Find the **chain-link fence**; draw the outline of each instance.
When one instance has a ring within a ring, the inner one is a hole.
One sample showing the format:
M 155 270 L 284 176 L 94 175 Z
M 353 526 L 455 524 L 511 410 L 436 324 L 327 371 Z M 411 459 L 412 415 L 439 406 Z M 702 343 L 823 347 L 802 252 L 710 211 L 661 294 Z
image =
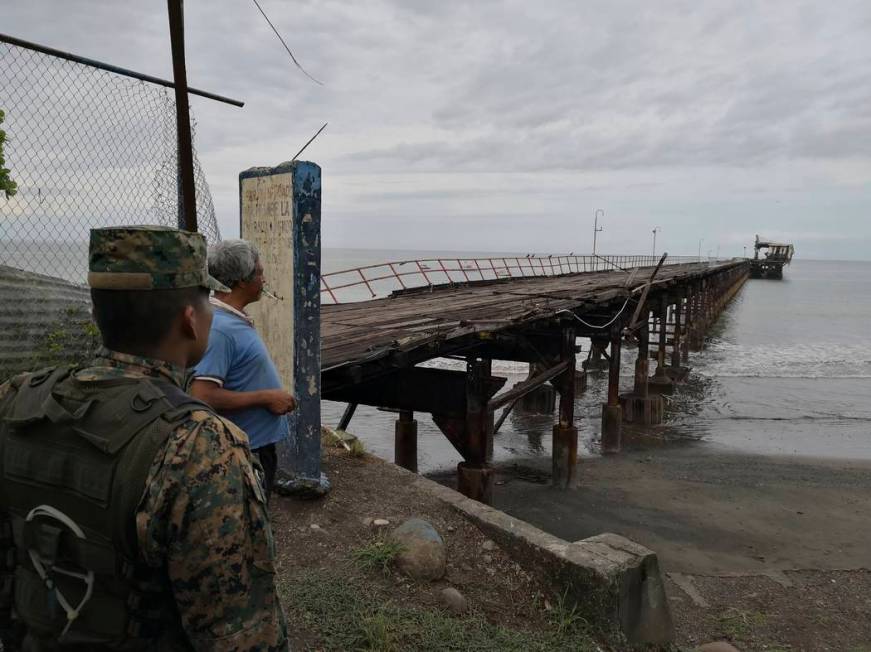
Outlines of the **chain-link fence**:
M 5 42 L 0 42 L 0 110 L 5 111 L 5 165 L 18 186 L 17 193 L 6 200 L 0 194 L 0 264 L 82 283 L 86 277 L 89 228 L 123 224 L 145 224 L 178 225 L 178 174 L 174 92 L 170 88 Z M 194 159 L 199 229 L 211 244 L 220 239 L 209 188 L 195 154 Z

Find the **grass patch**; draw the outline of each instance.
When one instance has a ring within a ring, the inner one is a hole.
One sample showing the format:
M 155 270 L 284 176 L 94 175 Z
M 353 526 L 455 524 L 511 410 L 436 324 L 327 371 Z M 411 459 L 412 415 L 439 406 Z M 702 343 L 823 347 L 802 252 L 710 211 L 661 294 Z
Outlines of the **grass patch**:
M 731 640 L 746 639 L 752 634 L 753 630 L 764 625 L 766 621 L 766 615 L 760 612 L 750 611 L 745 611 L 734 608 L 729 608 L 718 616 L 719 626 L 721 633 Z
M 352 558 L 361 569 L 369 571 L 374 570 L 379 570 L 384 573 L 388 572 L 392 563 L 397 555 L 402 552 L 403 548 L 401 544 L 391 541 L 375 540 L 367 545 L 352 551 Z
M 566 636 L 580 633 L 584 634 L 588 633 L 590 628 L 587 620 L 582 615 L 577 603 L 574 603 L 568 599 L 568 590 L 562 594 L 557 596 L 554 604 L 550 610 L 549 619 L 559 636 Z
M 315 635 L 324 650 L 378 650 L 384 652 L 412 650 L 422 650 L 440 652 L 467 650 L 501 652 L 590 651 L 599 649 L 594 639 L 583 633 L 566 631 L 558 632 L 556 627 L 546 632 L 519 631 L 489 623 L 480 616 L 453 617 L 441 611 L 396 603 L 382 594 L 378 587 L 351 576 L 340 575 L 340 571 L 320 570 L 306 570 L 290 578 L 282 578 L 278 589 L 287 608 L 291 628 L 301 626 Z

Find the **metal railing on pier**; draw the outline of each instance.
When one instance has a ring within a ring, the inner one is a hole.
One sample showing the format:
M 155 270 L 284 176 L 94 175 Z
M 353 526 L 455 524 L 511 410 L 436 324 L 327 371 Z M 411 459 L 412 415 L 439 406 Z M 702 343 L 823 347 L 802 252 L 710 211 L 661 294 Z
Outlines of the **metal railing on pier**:
M 620 270 L 657 265 L 660 256 L 644 255 L 596 256 L 556 255 L 541 256 L 530 255 L 526 256 L 500 256 L 485 258 L 437 258 L 386 262 L 326 273 L 321 276 L 321 302 L 337 303 L 365 300 L 387 295 L 393 291 L 440 285 L 512 278 L 523 278 L 603 271 Z M 683 264 L 705 261 L 695 256 L 669 256 L 664 264 Z

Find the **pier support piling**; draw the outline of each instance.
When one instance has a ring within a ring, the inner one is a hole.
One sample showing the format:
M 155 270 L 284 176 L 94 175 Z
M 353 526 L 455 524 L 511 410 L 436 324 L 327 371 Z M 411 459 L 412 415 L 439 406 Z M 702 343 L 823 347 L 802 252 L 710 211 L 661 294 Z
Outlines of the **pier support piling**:
M 413 412 L 405 410 L 401 410 L 398 418 L 395 423 L 395 454 L 394 458 L 397 465 L 416 473 L 418 472 L 418 458 L 417 454 L 418 440 L 417 421 L 413 417 Z
M 683 310 L 683 296 L 678 296 L 672 309 L 673 321 L 673 328 L 671 358 L 671 363 L 666 369 L 666 373 L 674 383 L 684 383 L 689 373 L 689 368 L 682 365 L 682 330 L 684 326 L 682 322 Z
M 533 414 L 553 414 L 556 407 L 556 399 L 557 391 L 550 383 L 544 383 L 518 400 L 515 410 Z M 547 365 L 539 363 L 530 363 L 528 375 L 527 379 L 534 377 L 547 369 Z
M 603 340 L 598 338 L 591 338 L 591 346 L 589 356 L 581 365 L 584 371 L 600 371 L 608 368 L 609 364 L 604 351 L 608 344 L 608 339 Z
M 668 299 L 667 295 L 662 295 L 657 313 L 659 329 L 658 334 L 657 367 L 655 374 L 650 380 L 648 386 L 649 392 L 656 394 L 672 394 L 674 385 L 666 370 L 666 362 Z
M 492 500 L 493 472 L 488 462 L 488 454 L 492 453 L 492 430 L 493 422 L 492 413 L 488 413 L 487 406 L 489 395 L 486 384 L 490 377 L 491 361 L 471 358 L 467 362 L 466 385 L 466 414 L 465 423 L 466 445 L 466 460 L 458 465 L 458 488 L 460 492 L 469 497 L 489 505 Z
M 601 436 L 601 449 L 603 454 L 620 453 L 622 442 L 622 410 L 619 400 L 619 387 L 621 344 L 621 327 L 615 325 L 611 331 L 610 344 L 610 352 L 608 386 L 608 398 L 602 409 Z
M 638 342 L 638 353 L 635 365 L 635 370 L 633 392 L 620 396 L 620 403 L 622 410 L 622 418 L 624 422 L 645 425 L 656 425 L 662 423 L 663 413 L 663 399 L 658 394 L 650 394 L 648 386 L 649 378 L 649 314 L 646 310 L 637 332 Z
M 578 432 L 574 424 L 574 407 L 576 374 L 575 331 L 571 326 L 563 330 L 562 360 L 568 363 L 564 372 L 554 381 L 559 391 L 560 398 L 559 409 L 559 422 L 553 426 L 552 455 L 552 486 L 563 489 L 573 488 L 578 484 L 576 475 Z

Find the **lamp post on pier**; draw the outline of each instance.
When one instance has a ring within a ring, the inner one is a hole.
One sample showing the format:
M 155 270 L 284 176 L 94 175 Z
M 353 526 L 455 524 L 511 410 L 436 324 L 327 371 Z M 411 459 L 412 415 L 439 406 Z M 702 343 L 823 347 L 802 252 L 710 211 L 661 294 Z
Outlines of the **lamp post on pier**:
M 698 262 L 701 262 L 701 249 L 703 241 L 703 238 L 700 238 L 698 242 L 698 252 L 697 256 Z
M 653 248 L 652 252 L 654 257 L 656 254 L 656 242 L 657 232 L 662 231 L 661 227 L 657 226 L 652 230 L 653 238 Z
M 597 242 L 597 233 L 603 231 L 603 227 L 598 227 L 598 217 L 600 212 L 604 216 L 604 209 L 596 209 L 594 215 L 594 227 L 593 250 L 593 256 L 597 255 L 596 254 Z

